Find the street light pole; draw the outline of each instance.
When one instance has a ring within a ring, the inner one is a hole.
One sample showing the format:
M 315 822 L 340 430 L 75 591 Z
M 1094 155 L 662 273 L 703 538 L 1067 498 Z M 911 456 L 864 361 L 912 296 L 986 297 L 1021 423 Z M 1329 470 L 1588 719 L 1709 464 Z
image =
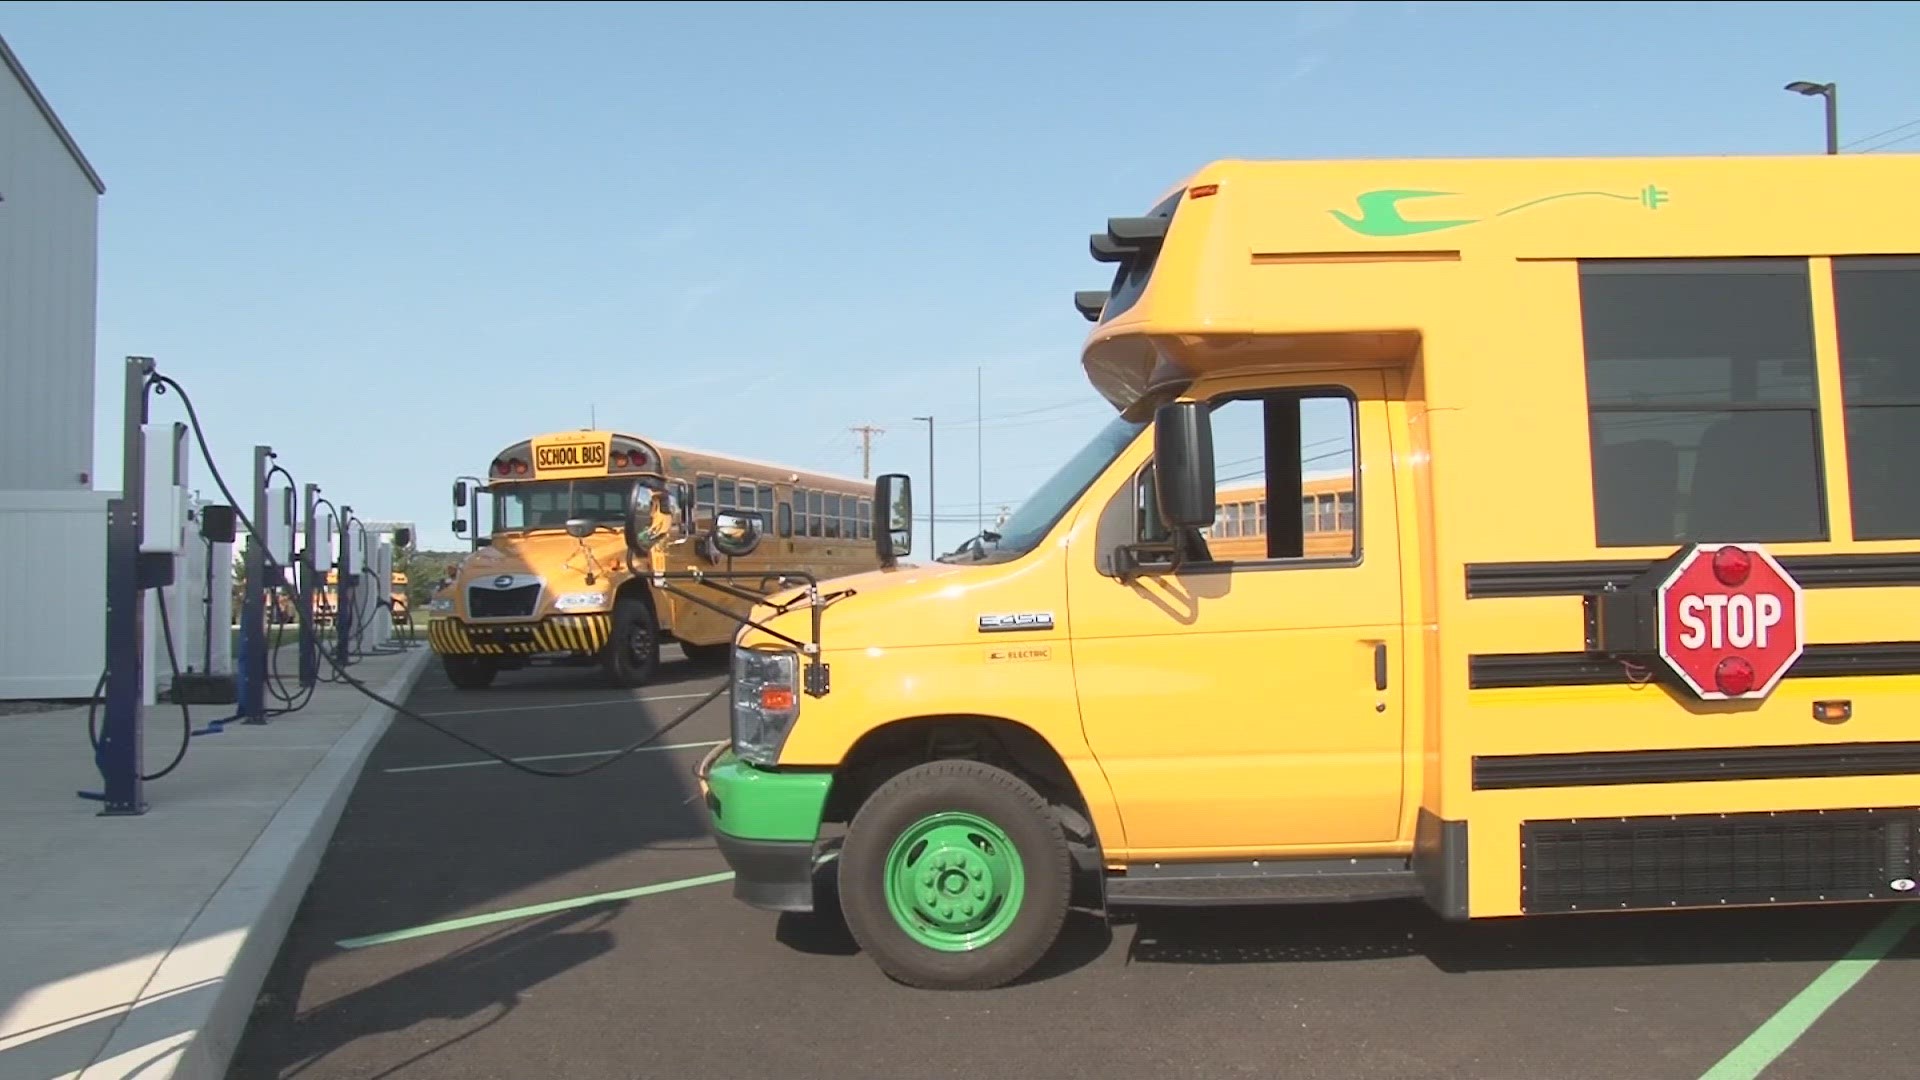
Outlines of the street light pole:
M 1838 154 L 1837 84 L 1831 82 L 1821 83 L 1799 80 L 1786 85 L 1783 89 L 1806 96 L 1820 96 L 1825 98 L 1826 153 L 1831 155 Z
M 939 555 L 935 541 L 936 525 L 934 434 L 934 416 L 913 416 L 914 421 L 925 421 L 928 425 L 928 458 L 929 464 L 928 487 L 929 535 L 928 549 L 932 558 Z

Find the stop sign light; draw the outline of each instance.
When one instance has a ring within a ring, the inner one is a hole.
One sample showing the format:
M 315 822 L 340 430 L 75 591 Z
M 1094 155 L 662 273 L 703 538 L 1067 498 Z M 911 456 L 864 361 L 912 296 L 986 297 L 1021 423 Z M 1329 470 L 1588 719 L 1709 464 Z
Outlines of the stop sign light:
M 1690 545 L 1654 567 L 1626 589 L 1598 597 L 1598 634 L 1601 649 L 1616 655 L 1652 658 L 1695 697 L 1705 700 L 1745 700 L 1766 698 L 1804 651 L 1804 607 L 1801 587 L 1773 556 L 1758 545 L 1709 543 Z

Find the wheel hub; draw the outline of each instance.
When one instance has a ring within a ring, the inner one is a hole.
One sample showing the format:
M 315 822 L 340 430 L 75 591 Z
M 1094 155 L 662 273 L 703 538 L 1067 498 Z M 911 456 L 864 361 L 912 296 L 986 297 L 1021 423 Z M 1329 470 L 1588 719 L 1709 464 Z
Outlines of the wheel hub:
M 1007 835 L 995 824 L 970 813 L 944 812 L 925 817 L 901 833 L 887 856 L 886 869 L 889 908 L 897 923 L 920 944 L 945 951 L 961 951 L 981 947 L 1002 935 L 1017 914 L 1025 880 L 1018 854 Z

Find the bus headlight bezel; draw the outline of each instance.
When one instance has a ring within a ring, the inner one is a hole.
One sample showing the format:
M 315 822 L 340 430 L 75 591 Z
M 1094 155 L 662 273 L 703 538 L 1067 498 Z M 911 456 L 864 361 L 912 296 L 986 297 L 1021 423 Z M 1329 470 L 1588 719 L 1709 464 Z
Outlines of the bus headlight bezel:
M 800 713 L 800 655 L 793 650 L 744 648 L 735 645 L 732 655 L 732 678 L 730 694 L 731 742 L 738 759 L 763 768 L 774 765 Z

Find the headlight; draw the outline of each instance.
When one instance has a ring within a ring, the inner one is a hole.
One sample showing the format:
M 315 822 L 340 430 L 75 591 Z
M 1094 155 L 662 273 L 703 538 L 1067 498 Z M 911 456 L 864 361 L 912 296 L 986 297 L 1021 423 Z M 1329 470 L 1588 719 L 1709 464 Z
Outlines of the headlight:
M 733 651 L 733 677 L 731 706 L 733 747 L 739 758 L 751 764 L 769 766 L 774 763 L 799 712 L 798 675 L 798 654 L 792 651 L 758 650 L 735 647 Z
M 606 594 L 602 592 L 577 592 L 559 595 L 555 600 L 555 609 L 561 611 L 570 611 L 602 608 L 606 606 L 607 600 Z

